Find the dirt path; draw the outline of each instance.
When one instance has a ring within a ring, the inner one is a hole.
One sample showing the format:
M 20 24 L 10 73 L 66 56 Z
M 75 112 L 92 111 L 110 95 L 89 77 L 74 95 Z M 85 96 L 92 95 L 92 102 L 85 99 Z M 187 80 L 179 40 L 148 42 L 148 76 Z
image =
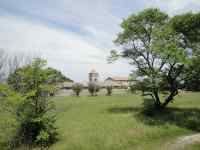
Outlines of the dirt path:
M 200 143 L 200 133 L 196 134 L 186 136 L 180 137 L 174 142 L 169 144 L 168 142 L 167 146 L 167 149 L 172 150 L 181 150 L 187 146 L 192 144 L 199 143 Z

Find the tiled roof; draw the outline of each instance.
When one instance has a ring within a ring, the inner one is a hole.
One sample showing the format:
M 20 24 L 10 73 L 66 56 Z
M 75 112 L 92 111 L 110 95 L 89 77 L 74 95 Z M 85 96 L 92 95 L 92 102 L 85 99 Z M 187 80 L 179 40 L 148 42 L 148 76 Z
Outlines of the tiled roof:
M 128 81 L 130 79 L 127 77 L 111 77 L 107 78 L 107 80 L 110 79 L 116 81 Z

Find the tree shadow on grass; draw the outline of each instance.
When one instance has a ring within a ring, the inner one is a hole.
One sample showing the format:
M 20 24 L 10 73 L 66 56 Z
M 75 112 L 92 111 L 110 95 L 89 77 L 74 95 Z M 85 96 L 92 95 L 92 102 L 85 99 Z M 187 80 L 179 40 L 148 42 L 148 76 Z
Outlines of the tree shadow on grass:
M 113 113 L 127 113 L 134 112 L 138 112 L 142 109 L 138 107 L 113 107 L 109 109 L 108 108 L 108 112 Z
M 131 112 L 137 120 L 141 121 L 145 124 L 153 126 L 159 126 L 167 124 L 173 124 L 183 128 L 186 128 L 195 131 L 200 131 L 200 109 L 196 108 L 167 108 L 161 111 L 152 110 L 152 111 L 147 112 L 141 107 L 114 107 L 116 108 L 112 108 L 108 109 L 108 112 L 113 113 L 129 113 Z

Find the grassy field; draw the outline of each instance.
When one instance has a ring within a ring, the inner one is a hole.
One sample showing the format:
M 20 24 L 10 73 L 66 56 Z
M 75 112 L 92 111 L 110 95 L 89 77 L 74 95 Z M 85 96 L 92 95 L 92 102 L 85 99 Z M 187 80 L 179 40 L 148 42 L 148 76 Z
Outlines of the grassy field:
M 101 96 L 93 97 L 89 96 L 75 97 L 70 96 L 62 97 L 56 97 L 54 101 L 56 102 L 58 116 L 57 125 L 60 135 L 57 143 L 50 147 L 50 150 L 163 150 L 167 149 L 167 145 L 172 142 L 178 137 L 195 133 L 200 130 L 200 93 L 181 93 L 176 99 L 173 104 L 170 104 L 169 109 L 162 113 L 149 117 L 142 116 L 140 112 L 142 107 L 142 97 L 139 95 L 134 94 L 134 95 L 121 94 L 110 96 Z M 184 150 L 200 149 L 200 145 L 196 144 L 188 147 Z

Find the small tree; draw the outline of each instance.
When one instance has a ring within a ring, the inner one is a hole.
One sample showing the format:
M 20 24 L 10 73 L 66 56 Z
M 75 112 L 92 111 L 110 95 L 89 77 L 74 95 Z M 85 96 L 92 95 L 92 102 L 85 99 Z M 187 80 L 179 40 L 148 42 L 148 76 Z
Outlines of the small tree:
M 46 61 L 39 59 L 35 59 L 32 64 L 19 69 L 14 73 L 18 76 L 20 76 L 16 86 L 15 82 L 8 82 L 11 88 L 22 95 L 25 99 L 23 103 L 18 106 L 16 114 L 17 119 L 20 123 L 15 139 L 19 139 L 19 144 L 24 144 L 29 146 L 33 145 L 37 145 L 39 144 L 37 140 L 45 140 L 46 146 L 51 144 L 56 141 L 57 133 L 55 126 L 55 116 L 53 112 L 55 104 L 50 100 L 50 94 L 54 88 L 54 84 L 48 82 L 48 73 L 46 69 L 45 70 Z M 48 139 L 45 137 L 48 133 Z M 12 74 L 9 76 L 13 76 Z
M 81 91 L 83 90 L 83 85 L 79 83 L 75 83 L 74 85 L 73 83 L 72 89 L 76 95 L 77 96 L 79 96 Z
M 113 88 L 112 85 L 107 85 L 106 87 L 108 97 L 109 96 L 111 96 Z
M 99 91 L 100 90 L 100 86 L 95 83 L 96 82 L 90 82 L 88 85 L 88 90 L 92 97 L 93 96 L 97 96 L 97 94 Z

